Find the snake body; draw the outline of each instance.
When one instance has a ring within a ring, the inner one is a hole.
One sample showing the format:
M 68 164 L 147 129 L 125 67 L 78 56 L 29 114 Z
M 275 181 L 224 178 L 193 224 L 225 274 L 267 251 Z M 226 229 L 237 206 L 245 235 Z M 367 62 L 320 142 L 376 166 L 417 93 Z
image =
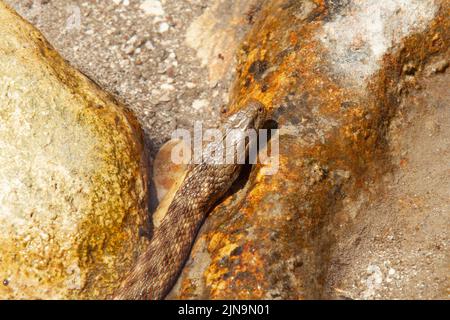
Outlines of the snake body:
M 186 175 L 167 210 L 166 214 L 160 225 L 154 231 L 150 244 L 146 250 L 139 258 L 131 272 L 127 275 L 115 296 L 116 299 L 143 299 L 156 300 L 163 299 L 173 286 L 184 264 L 188 257 L 198 231 L 206 216 L 213 206 L 228 190 L 239 175 L 242 165 L 237 163 L 215 163 L 208 161 L 189 165 Z M 256 100 L 252 100 L 237 112 L 227 118 L 222 127 L 226 137 L 229 132 L 241 130 L 243 132 L 249 129 L 260 129 L 265 117 L 265 110 L 263 105 Z M 205 150 L 203 158 L 211 156 L 210 149 L 218 146 L 211 144 Z M 242 139 L 235 142 L 243 144 L 248 151 L 248 139 Z

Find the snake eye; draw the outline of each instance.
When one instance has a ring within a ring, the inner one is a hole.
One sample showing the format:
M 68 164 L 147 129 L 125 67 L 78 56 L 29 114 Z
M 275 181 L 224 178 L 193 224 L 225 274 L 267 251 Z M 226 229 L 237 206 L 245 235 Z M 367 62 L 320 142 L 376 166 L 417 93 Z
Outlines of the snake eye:
M 258 112 L 261 113 L 264 111 L 264 108 L 261 106 L 258 107 Z

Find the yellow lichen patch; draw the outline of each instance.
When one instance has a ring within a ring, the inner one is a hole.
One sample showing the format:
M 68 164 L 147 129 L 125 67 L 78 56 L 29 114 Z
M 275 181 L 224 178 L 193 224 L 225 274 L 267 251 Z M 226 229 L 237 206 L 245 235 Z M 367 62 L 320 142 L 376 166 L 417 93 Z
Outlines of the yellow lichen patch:
M 246 245 L 242 247 L 235 245 L 230 245 L 223 248 L 217 259 L 213 260 L 205 274 L 205 282 L 208 287 L 211 299 L 222 299 L 231 295 L 236 299 L 255 299 L 262 298 L 265 286 L 262 281 L 264 280 L 263 261 L 256 251 L 252 250 L 250 245 Z M 253 285 L 255 282 L 259 284 L 255 289 Z M 228 268 L 231 264 L 234 268 Z
M 205 282 L 207 286 L 211 288 L 212 291 L 219 289 L 223 285 L 220 280 L 222 279 L 223 275 L 229 271 L 226 268 L 221 266 L 221 261 L 229 256 L 232 251 L 238 247 L 237 243 L 232 243 L 225 234 L 218 232 L 211 235 L 208 247 L 208 252 L 214 257 L 211 263 L 209 268 L 205 271 Z
M 134 116 L 112 97 L 64 61 L 39 32 L 0 2 L 0 91 L 1 99 L 0 156 L 2 160 L 0 198 L 1 244 L 0 277 L 7 285 L 0 286 L 0 298 L 31 299 L 106 298 L 119 284 L 118 279 L 132 267 L 135 258 L 147 244 L 146 240 L 139 236 L 138 230 L 147 224 L 147 159 L 143 148 L 142 133 Z M 9 116 L 10 110 L 17 115 L 15 119 Z
M 341 17 L 339 10 L 347 9 L 332 7 L 328 1 L 268 1 L 262 9 L 257 20 L 242 45 L 238 55 L 237 77 L 231 96 L 231 112 L 243 105 L 247 99 L 257 99 L 265 104 L 271 118 L 278 123 L 278 133 L 280 152 L 278 173 L 265 176 L 265 165 L 255 166 L 246 185 L 213 211 L 202 233 L 206 238 L 211 260 L 201 280 L 206 284 L 202 297 L 225 298 L 320 298 L 327 268 L 329 247 L 333 242 L 333 232 L 327 229 L 327 225 L 342 205 L 342 199 L 355 197 L 361 189 L 367 188 L 367 180 L 378 178 L 385 169 L 382 163 L 384 149 L 383 138 L 392 111 L 396 107 L 398 95 L 411 84 L 403 83 L 403 65 L 409 62 L 419 66 L 435 52 L 441 52 L 448 48 L 448 17 L 444 13 L 447 9 L 442 8 L 424 33 L 412 34 L 404 39 L 396 39 L 398 47 L 386 52 L 382 60 L 369 66 L 380 69 L 367 78 L 361 73 L 352 74 L 348 69 L 338 72 L 340 65 L 334 65 L 333 46 L 326 47 L 323 35 L 337 14 L 339 21 L 367 15 L 365 3 L 351 4 L 357 6 Z M 364 48 L 365 42 L 373 39 L 357 38 L 348 51 Z M 377 6 L 380 11 L 393 9 L 380 2 Z M 360 61 L 351 56 L 341 64 Z M 348 28 L 341 31 L 345 42 Z M 347 76 L 354 76 L 353 82 L 347 80 Z M 186 281 L 190 276 L 187 271 L 184 275 Z M 433 13 L 432 7 L 427 14 Z

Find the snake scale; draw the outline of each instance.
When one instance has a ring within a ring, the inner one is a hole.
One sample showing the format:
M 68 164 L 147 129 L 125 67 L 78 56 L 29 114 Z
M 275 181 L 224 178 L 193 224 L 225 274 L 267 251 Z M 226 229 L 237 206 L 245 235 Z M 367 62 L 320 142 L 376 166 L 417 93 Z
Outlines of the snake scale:
M 207 215 L 217 201 L 226 193 L 238 176 L 243 165 L 236 163 L 215 163 L 204 161 L 198 164 L 190 164 L 185 177 L 177 191 L 160 225 L 155 229 L 150 244 L 144 253 L 140 256 L 131 272 L 126 276 L 114 297 L 116 299 L 141 299 L 156 300 L 163 299 L 171 289 L 176 281 L 189 255 L 198 231 Z M 266 113 L 263 105 L 255 100 L 250 100 L 244 107 L 227 118 L 222 127 L 225 136 L 236 129 L 243 132 L 249 129 L 259 130 L 264 122 Z M 242 139 L 236 141 L 235 150 L 239 150 L 237 144 L 242 143 L 248 152 L 249 144 L 248 139 Z M 210 156 L 210 148 L 216 147 L 218 142 L 214 145 L 210 144 L 203 152 L 203 157 Z M 219 143 L 223 146 L 223 140 Z

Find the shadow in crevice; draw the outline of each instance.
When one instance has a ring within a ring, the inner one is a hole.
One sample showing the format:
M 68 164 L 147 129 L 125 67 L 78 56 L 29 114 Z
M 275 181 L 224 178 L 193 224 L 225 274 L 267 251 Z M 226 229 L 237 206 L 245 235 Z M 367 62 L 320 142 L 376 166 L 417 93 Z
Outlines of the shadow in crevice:
M 153 233 L 154 227 L 152 222 L 153 214 L 156 210 L 159 203 L 157 199 L 157 195 L 156 188 L 153 178 L 153 158 L 154 150 L 156 150 L 155 144 L 150 136 L 147 132 L 143 132 L 143 145 L 145 156 L 147 175 L 148 179 L 147 184 L 147 190 L 148 194 L 146 206 L 147 208 L 147 212 L 146 223 L 139 227 L 139 237 L 145 237 L 151 240 Z

